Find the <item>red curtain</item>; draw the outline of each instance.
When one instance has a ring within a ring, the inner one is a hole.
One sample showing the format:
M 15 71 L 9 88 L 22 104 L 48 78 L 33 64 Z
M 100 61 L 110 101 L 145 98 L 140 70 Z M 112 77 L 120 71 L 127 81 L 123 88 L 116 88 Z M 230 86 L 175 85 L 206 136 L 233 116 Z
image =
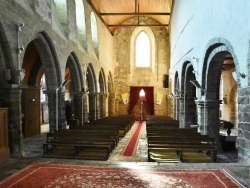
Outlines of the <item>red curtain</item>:
M 145 92 L 145 101 L 146 105 L 150 108 L 150 114 L 153 115 L 154 115 L 154 89 L 153 87 L 149 87 L 145 86 L 139 87 L 131 86 L 130 89 L 130 98 L 129 102 L 130 101 L 129 111 L 131 114 L 132 110 L 138 101 L 139 97 L 139 94 L 142 88 Z

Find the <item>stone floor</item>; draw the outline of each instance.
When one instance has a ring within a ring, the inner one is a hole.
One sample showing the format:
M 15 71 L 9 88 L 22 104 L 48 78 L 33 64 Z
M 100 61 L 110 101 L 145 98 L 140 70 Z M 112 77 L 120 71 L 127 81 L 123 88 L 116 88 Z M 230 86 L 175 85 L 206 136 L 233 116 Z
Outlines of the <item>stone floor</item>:
M 250 187 L 250 165 L 243 164 L 237 162 L 237 151 L 233 151 L 227 152 L 219 151 L 218 154 L 216 163 L 169 163 L 147 162 L 147 147 L 146 132 L 146 128 L 147 127 L 143 126 L 135 156 L 131 157 L 125 157 L 120 155 L 125 145 L 136 127 L 134 125 L 129 132 L 124 136 L 126 137 L 121 138 L 116 148 L 112 152 L 108 161 L 98 161 L 82 160 L 62 159 L 42 158 L 42 145 L 46 140 L 46 133 L 30 138 L 24 139 L 24 153 L 23 157 L 17 158 L 11 158 L 6 162 L 0 165 L 0 181 L 17 172 L 23 168 L 35 162 L 41 162 L 58 163 L 80 165 L 107 166 L 118 167 L 141 168 L 155 168 L 178 169 L 223 169 L 227 172 L 234 178 L 239 181 L 242 185 L 246 187 Z

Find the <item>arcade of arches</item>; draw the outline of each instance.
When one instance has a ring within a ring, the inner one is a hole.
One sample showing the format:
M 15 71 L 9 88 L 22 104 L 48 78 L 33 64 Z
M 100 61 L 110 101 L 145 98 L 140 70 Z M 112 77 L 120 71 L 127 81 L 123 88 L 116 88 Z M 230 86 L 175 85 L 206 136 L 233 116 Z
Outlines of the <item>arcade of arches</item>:
M 8 132 L 1 128 L 0 133 L 1 138 L 8 138 L 8 149 L 0 144 L 1 156 L 5 156 L 0 162 L 4 161 L 7 156 L 21 156 L 23 151 L 23 139 L 48 131 L 52 132 L 66 127 L 70 119 L 75 119 L 78 126 L 90 121 L 113 115 L 124 115 L 133 113 L 139 98 L 138 91 L 144 88 L 148 114 L 153 115 L 170 116 L 179 121 L 179 128 L 198 126 L 199 133 L 211 136 L 220 144 L 220 137 L 221 121 L 233 122 L 239 162 L 250 164 L 250 102 L 249 98 L 250 30 L 248 18 L 250 6 L 250 2 L 236 2 L 232 0 L 211 1 L 187 0 L 178 0 L 172 1 L 171 11 L 168 28 L 150 15 L 131 16 L 113 28 L 106 24 L 99 11 L 93 5 L 90 0 L 86 1 L 53 1 L 34 0 L 30 1 L 6 1 L 0 4 L 0 95 L 1 121 L 6 121 L 8 125 Z M 138 36 L 143 35 L 147 40 L 147 66 L 138 65 L 138 54 L 143 54 L 140 50 L 144 44 L 138 44 Z M 4 115 L 7 108 L 8 117 Z

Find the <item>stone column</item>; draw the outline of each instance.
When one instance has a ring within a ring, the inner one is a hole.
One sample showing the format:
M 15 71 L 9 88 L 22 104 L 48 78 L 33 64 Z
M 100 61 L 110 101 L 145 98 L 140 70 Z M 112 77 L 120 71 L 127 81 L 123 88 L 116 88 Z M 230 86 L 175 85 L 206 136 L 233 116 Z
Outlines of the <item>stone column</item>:
M 197 114 L 196 105 L 193 98 L 192 99 L 188 98 L 186 98 L 185 103 L 185 126 L 183 127 L 190 127 L 190 125 L 197 125 Z
M 198 132 L 199 132 L 204 135 L 208 135 L 213 138 L 215 138 L 216 143 L 218 144 L 220 143 L 219 134 L 220 123 L 219 118 L 219 107 L 221 103 L 221 101 L 219 100 L 207 100 L 204 104 L 204 100 L 198 100 L 194 101 L 196 102 L 198 110 Z
M 22 125 L 22 119 L 21 102 L 21 98 L 22 88 L 12 86 L 14 87 L 7 90 L 6 90 L 8 94 L 9 99 L 9 107 L 10 105 L 9 114 L 9 120 L 10 120 L 8 129 L 9 131 L 10 138 L 9 139 L 10 143 L 9 144 L 11 156 L 15 157 L 19 157 L 23 155 L 23 144 Z
M 83 106 L 82 105 L 83 110 L 82 108 L 83 114 L 83 119 L 82 121 L 84 125 L 85 122 L 89 122 L 89 94 L 88 92 L 84 92 L 83 95 L 83 100 L 82 98 Z
M 95 94 L 96 106 L 95 111 L 96 115 L 96 119 L 100 119 L 101 111 L 101 109 L 102 111 L 101 106 L 100 102 L 101 103 L 102 94 L 98 93 Z
M 115 115 L 116 114 L 115 111 L 115 97 L 116 97 L 115 93 L 110 93 L 109 96 L 109 116 Z
M 98 110 L 100 111 L 100 118 L 103 118 L 105 113 L 105 95 L 106 94 L 102 93 L 100 94 L 99 95 L 99 105 L 100 105 Z
M 197 123 L 196 120 L 196 106 L 193 99 L 188 99 L 184 97 L 180 97 L 179 100 L 179 107 L 178 111 L 179 117 L 180 127 L 183 128 L 190 128 L 190 125 L 193 125 Z
M 58 109 L 56 109 L 56 91 L 51 90 L 49 91 L 44 91 L 45 95 L 46 93 L 48 97 L 49 118 L 49 122 L 50 132 L 55 132 L 56 130 L 56 110 L 58 110 L 58 129 L 65 129 L 66 127 L 65 107 L 65 98 L 64 96 L 65 94 L 59 90 L 58 93 Z
M 179 118 L 179 126 L 180 128 L 184 128 L 186 124 L 185 113 L 185 99 L 186 98 L 182 97 L 177 98 L 180 100 L 178 100 L 179 102 L 179 108 L 178 112 Z
M 109 93 L 105 93 L 104 96 L 104 117 L 108 116 L 108 112 L 109 102 L 108 104 L 109 100 L 108 101 L 109 97 Z
M 73 95 L 73 110 L 74 118 L 78 120 L 79 120 L 79 124 L 80 126 L 83 125 L 83 120 L 82 122 L 83 114 L 82 112 L 83 108 L 83 92 L 74 92 L 72 93 Z
M 96 112 L 96 93 L 90 93 L 89 96 L 89 120 L 91 121 L 96 120 L 97 115 Z

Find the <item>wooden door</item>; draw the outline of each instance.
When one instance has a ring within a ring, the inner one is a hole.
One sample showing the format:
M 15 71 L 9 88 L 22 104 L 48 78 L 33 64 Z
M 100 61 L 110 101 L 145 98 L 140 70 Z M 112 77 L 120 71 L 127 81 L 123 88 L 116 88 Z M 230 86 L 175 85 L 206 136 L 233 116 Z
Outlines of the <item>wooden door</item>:
M 22 99 L 23 103 L 23 133 L 25 138 L 34 136 L 40 134 L 40 128 L 41 130 L 40 123 L 40 88 L 38 87 L 28 87 L 30 88 L 25 88 L 23 91 L 23 96 L 22 94 L 23 100 Z
M 0 164 L 5 161 L 9 159 L 9 153 L 8 136 L 8 113 L 7 109 L 0 108 Z

